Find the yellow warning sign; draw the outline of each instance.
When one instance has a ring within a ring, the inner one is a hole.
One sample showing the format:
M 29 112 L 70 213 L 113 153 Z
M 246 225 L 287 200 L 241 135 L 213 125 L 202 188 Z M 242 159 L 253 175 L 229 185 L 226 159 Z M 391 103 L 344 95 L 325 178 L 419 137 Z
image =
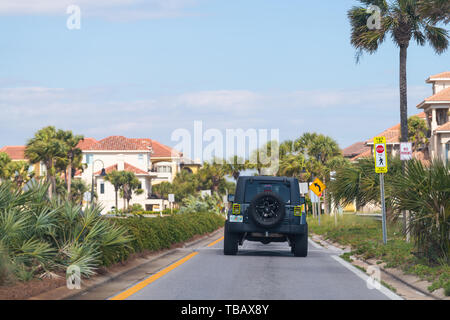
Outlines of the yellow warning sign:
M 375 137 L 374 140 L 374 150 L 375 172 L 378 173 L 387 173 L 388 169 L 387 168 L 386 144 L 386 140 L 385 137 Z
M 320 196 L 322 193 L 326 188 L 326 187 L 322 182 L 320 179 L 316 178 L 309 187 L 310 190 L 314 192 L 317 196 Z

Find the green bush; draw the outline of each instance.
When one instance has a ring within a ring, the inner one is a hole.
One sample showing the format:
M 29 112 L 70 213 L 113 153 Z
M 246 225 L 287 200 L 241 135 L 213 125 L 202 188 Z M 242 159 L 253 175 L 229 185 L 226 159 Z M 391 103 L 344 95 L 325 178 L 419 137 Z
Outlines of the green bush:
M 5 285 L 10 283 L 14 281 L 14 272 L 13 267 L 9 260 L 7 255 L 0 250 L 0 285 Z
M 216 213 L 190 213 L 173 215 L 168 217 L 156 217 L 152 218 L 138 217 L 131 217 L 124 219 L 116 219 L 115 223 L 129 230 L 134 239 L 130 244 L 134 252 L 141 252 L 145 250 L 154 251 L 168 248 L 173 244 L 186 241 L 196 235 L 201 235 L 216 230 L 224 224 L 224 219 Z

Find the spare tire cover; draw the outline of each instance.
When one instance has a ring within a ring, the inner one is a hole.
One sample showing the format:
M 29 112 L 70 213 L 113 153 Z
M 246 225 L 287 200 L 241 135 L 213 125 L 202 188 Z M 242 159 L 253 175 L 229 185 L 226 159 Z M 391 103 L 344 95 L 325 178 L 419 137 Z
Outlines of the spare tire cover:
M 281 197 L 277 194 L 272 192 L 263 192 L 256 195 L 252 200 L 250 204 L 249 212 L 252 219 L 258 226 L 266 228 L 274 227 L 284 220 L 285 212 L 285 206 L 284 202 Z

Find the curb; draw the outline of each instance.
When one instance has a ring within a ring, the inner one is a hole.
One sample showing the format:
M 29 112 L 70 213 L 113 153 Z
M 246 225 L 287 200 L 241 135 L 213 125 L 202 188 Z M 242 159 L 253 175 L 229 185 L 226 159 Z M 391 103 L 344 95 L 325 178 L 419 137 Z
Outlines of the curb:
M 427 292 L 421 288 L 417 287 L 410 283 L 404 280 L 383 268 L 368 261 L 364 259 L 358 257 L 358 258 L 354 257 L 356 261 L 357 260 L 366 264 L 370 266 L 377 266 L 380 270 L 388 275 L 397 281 L 398 281 L 410 288 L 430 298 L 437 300 L 445 300 L 429 292 Z M 313 235 L 319 238 L 320 238 L 321 241 L 334 248 L 340 248 L 335 246 L 337 245 L 341 245 L 338 243 L 334 243 L 324 239 L 323 238 L 322 236 L 317 234 L 311 233 Z M 341 251 L 345 252 L 342 248 Z
M 140 263 L 127 267 L 125 266 L 123 270 L 110 274 L 94 276 L 90 279 L 85 280 L 85 285 L 79 290 L 69 290 L 64 286 L 53 289 L 27 299 L 28 300 L 65 300 L 82 294 L 87 291 L 91 290 L 106 283 L 115 279 L 144 265 L 176 252 L 179 248 L 172 249 L 169 249 Z M 205 240 L 206 239 L 214 237 L 220 233 L 223 233 L 223 226 L 215 231 L 205 235 L 200 238 L 190 242 L 186 242 L 181 248 L 189 248 Z M 56 296 L 59 298 L 54 298 Z

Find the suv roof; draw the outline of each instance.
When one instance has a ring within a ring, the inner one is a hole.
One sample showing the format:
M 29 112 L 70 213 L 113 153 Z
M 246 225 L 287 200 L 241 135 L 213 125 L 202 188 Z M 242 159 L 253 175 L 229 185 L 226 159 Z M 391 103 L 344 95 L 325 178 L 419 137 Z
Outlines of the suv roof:
M 290 182 L 293 180 L 297 180 L 296 178 L 288 177 L 269 176 L 241 176 L 237 179 L 240 180 L 246 180 L 265 181 L 269 181 L 286 182 Z
M 240 176 L 237 181 L 236 187 L 235 198 L 235 202 L 240 203 L 244 203 L 244 199 L 245 187 L 247 181 L 251 181 L 284 182 L 290 184 L 291 198 L 291 205 L 300 205 L 300 195 L 299 184 L 297 179 L 292 177 L 286 177 L 264 176 Z

